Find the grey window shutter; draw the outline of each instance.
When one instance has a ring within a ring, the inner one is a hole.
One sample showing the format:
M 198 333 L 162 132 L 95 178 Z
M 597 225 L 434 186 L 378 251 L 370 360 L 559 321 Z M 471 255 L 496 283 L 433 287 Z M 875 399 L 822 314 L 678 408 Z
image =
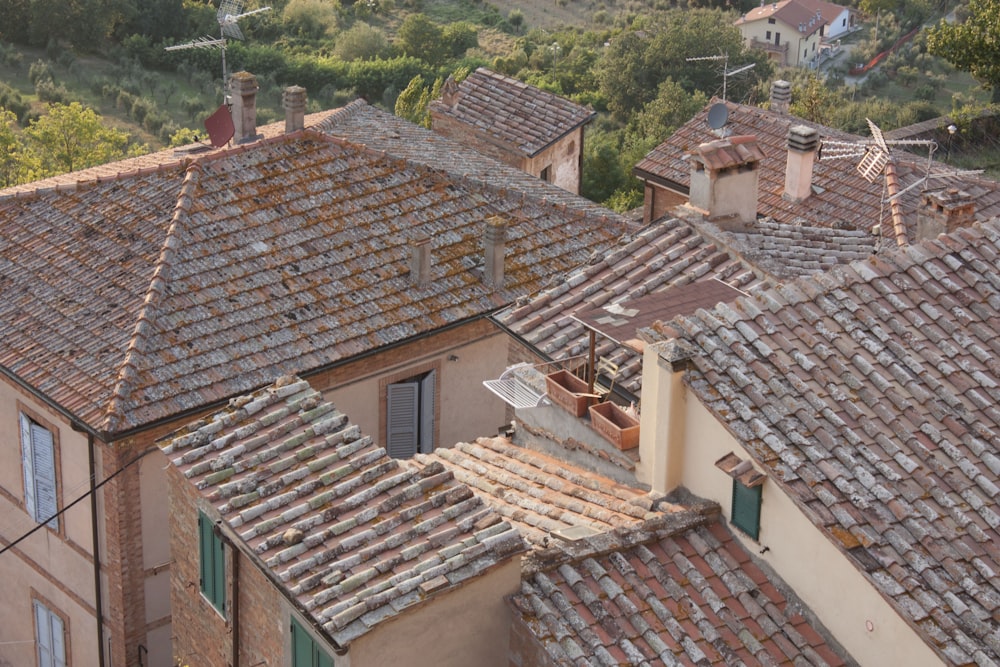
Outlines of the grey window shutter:
M 34 601 L 39 667 L 65 667 L 65 647 L 64 628 L 62 619 L 50 611 L 38 601 Z
M 435 410 L 435 393 L 436 371 L 432 371 L 420 380 L 420 395 L 419 452 L 424 453 L 431 453 L 434 448 L 434 436 L 435 424 L 434 420 Z
M 35 423 L 31 423 L 31 436 L 35 485 L 36 521 L 48 520 L 49 528 L 58 529 L 58 520 L 56 516 L 58 510 L 54 448 L 52 433 Z
M 32 444 L 31 435 L 31 422 L 24 414 L 20 414 L 20 424 L 22 448 L 22 466 L 24 474 L 25 509 L 32 518 L 36 518 L 35 490 L 33 464 Z
M 387 441 L 386 445 L 389 455 L 394 458 L 410 458 L 416 453 L 418 438 L 419 382 L 403 382 L 389 385 L 387 389 Z

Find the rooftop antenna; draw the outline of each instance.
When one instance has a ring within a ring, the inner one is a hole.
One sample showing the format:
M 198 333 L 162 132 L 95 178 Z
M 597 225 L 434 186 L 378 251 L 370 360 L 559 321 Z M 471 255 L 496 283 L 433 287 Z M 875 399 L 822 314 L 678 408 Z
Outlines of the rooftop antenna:
M 756 63 L 751 63 L 737 68 L 733 70 L 728 70 L 728 53 L 714 56 L 690 57 L 686 58 L 686 62 L 703 61 L 715 61 L 724 60 L 723 77 L 723 90 L 722 99 L 724 103 L 727 99 L 727 83 L 729 77 L 743 72 L 753 68 Z
M 889 203 L 897 244 L 901 246 L 908 244 L 900 200 L 901 195 L 933 178 L 938 178 L 949 174 L 932 174 L 933 154 L 937 148 L 937 142 L 930 140 L 887 140 L 882 131 L 872 120 L 866 118 L 871 134 L 871 140 L 856 142 L 847 142 L 827 140 L 821 140 L 818 156 L 820 160 L 827 159 L 860 158 L 856 166 L 857 171 L 869 182 L 874 183 L 876 179 L 884 176 L 884 197 L 882 203 Z M 900 189 L 893 156 L 889 146 L 920 146 L 928 148 L 927 168 L 924 176 L 905 188 Z
M 245 17 L 269 11 L 271 7 L 264 7 L 243 13 L 244 0 L 222 0 L 217 13 L 217 19 L 220 29 L 220 38 L 214 38 L 207 36 L 182 44 L 166 47 L 167 51 L 220 48 L 222 63 L 222 76 L 224 101 L 228 104 L 229 98 L 228 92 L 229 78 L 226 62 L 226 49 L 227 39 L 243 40 L 244 36 L 238 24 L 239 20 Z

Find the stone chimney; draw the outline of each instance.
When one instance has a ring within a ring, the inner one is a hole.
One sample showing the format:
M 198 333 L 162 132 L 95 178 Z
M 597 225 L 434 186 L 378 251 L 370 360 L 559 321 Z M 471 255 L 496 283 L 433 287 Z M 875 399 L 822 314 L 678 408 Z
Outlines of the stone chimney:
M 484 282 L 496 288 L 501 288 L 504 282 L 505 240 L 507 225 L 506 221 L 500 216 L 493 216 L 486 221 L 486 228 L 484 237 L 485 263 L 483 276 Z
M 304 129 L 304 120 L 306 101 L 307 97 L 305 88 L 298 86 L 288 86 L 283 92 L 282 100 L 285 111 L 285 132 L 289 133 Z
M 256 95 L 259 88 L 255 76 L 245 71 L 234 73 L 230 80 L 231 111 L 234 128 L 234 143 L 241 144 L 251 142 L 258 138 L 256 126 Z
M 784 194 L 785 199 L 798 203 L 810 197 L 812 193 L 812 185 L 813 169 L 819 145 L 819 134 L 817 130 L 803 125 L 796 125 L 789 128 L 787 139 L 788 148 L 785 179 Z
M 410 247 L 410 273 L 411 281 L 414 286 L 421 287 L 427 285 L 430 281 L 431 269 L 431 248 L 429 235 L 420 233 L 412 241 Z
M 959 228 L 971 225 L 975 222 L 975 203 L 970 194 L 955 188 L 924 193 L 922 197 L 922 204 L 917 217 L 917 241 L 934 238 L 943 233 L 951 233 Z
M 691 155 L 690 205 L 699 210 L 711 221 L 716 223 L 719 227 L 730 231 L 742 229 L 756 220 L 758 195 L 759 163 L 764 156 L 754 136 L 735 136 L 700 145 Z
M 783 80 L 777 80 L 772 83 L 770 95 L 770 107 L 772 111 L 785 114 L 789 112 L 791 96 L 791 84 Z

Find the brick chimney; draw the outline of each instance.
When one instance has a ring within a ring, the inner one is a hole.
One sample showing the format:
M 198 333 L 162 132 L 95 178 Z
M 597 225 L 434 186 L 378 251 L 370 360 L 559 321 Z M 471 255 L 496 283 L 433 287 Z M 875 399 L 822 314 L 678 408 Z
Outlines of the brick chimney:
M 422 287 L 430 283 L 431 266 L 431 248 L 429 235 L 420 233 L 411 241 L 410 248 L 410 276 L 413 286 Z
M 801 202 L 812 195 L 812 186 L 813 168 L 819 145 L 819 134 L 817 130 L 803 125 L 796 125 L 789 128 L 787 139 L 787 158 L 784 190 L 783 197 L 793 202 Z
M 504 277 L 505 240 L 507 224 L 505 220 L 499 216 L 493 216 L 486 220 L 486 228 L 484 238 L 485 262 L 483 278 L 488 285 L 498 288 L 503 287 Z
M 304 129 L 304 120 L 306 101 L 307 97 L 305 88 L 298 86 L 288 86 L 283 92 L 282 100 L 285 111 L 285 132 L 289 133 Z
M 950 233 L 961 227 L 969 226 L 975 222 L 975 203 L 970 194 L 956 188 L 924 193 L 922 197 L 922 205 L 918 212 L 917 221 L 917 241 L 932 239 L 943 233 Z
M 787 81 L 781 80 L 777 80 L 772 83 L 770 94 L 770 106 L 771 110 L 779 113 L 788 114 L 791 97 L 791 84 Z
M 699 210 L 711 221 L 730 231 L 744 228 L 756 220 L 758 195 L 759 163 L 764 156 L 754 136 L 735 136 L 700 145 L 691 155 L 690 205 Z
M 234 143 L 241 144 L 251 142 L 258 138 L 256 126 L 256 95 L 259 89 L 255 75 L 242 71 L 232 75 L 229 86 L 232 106 L 231 111 L 234 128 Z

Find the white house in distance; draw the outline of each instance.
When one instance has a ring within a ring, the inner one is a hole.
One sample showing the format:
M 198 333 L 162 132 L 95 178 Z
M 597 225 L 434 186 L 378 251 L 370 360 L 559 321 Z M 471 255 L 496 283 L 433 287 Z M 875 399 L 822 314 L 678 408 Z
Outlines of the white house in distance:
M 828 20 L 820 6 L 826 4 L 809 0 L 784 0 L 780 2 L 764 4 L 744 14 L 735 24 L 739 29 L 748 46 L 766 51 L 771 59 L 781 66 L 814 66 L 817 61 Z

